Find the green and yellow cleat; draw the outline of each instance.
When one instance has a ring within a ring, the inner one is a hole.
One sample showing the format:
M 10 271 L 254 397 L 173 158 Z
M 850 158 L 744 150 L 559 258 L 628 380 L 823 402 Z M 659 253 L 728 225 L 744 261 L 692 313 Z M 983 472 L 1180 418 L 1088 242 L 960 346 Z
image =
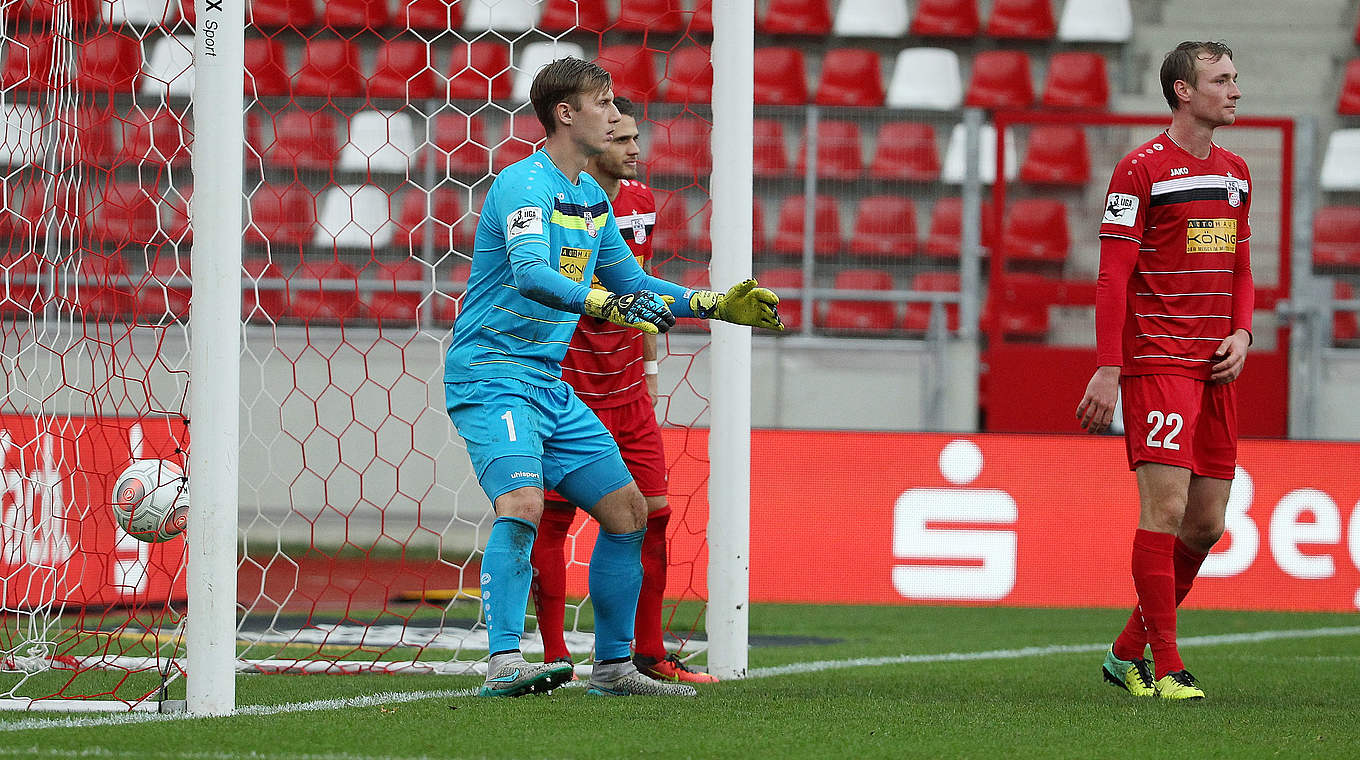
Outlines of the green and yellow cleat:
M 1111 647 L 1102 666 L 1102 675 L 1105 681 L 1128 692 L 1134 696 L 1145 697 L 1152 697 L 1158 694 L 1149 662 L 1143 658 L 1127 661 L 1115 656 Z
M 1207 696 L 1194 677 L 1187 670 L 1171 671 L 1156 681 L 1156 696 L 1161 699 L 1176 700 L 1202 700 Z

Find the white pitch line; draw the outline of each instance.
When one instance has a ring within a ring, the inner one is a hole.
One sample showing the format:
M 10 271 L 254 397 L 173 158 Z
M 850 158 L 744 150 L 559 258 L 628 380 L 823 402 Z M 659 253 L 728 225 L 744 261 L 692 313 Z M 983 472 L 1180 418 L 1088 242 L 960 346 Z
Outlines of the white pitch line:
M 754 669 L 748 672 L 747 678 L 760 678 L 850 668 L 888 665 L 1016 659 L 1059 654 L 1081 654 L 1101 652 L 1108 648 L 1108 643 L 1073 645 L 1057 645 L 971 652 L 961 652 L 820 661 Z M 274 705 L 251 705 L 238 708 L 231 716 L 266 716 L 288 713 L 390 705 L 422 700 L 472 697 L 478 689 L 466 689 L 407 692 L 388 692 L 356 697 Z M 164 714 L 152 713 L 125 713 L 95 717 L 30 718 L 9 722 L 0 722 L 0 732 L 8 732 L 54 728 L 81 728 L 193 719 L 203 717 L 181 712 Z M 1360 635 L 1360 626 L 1309 629 L 1271 630 L 1244 633 L 1186 637 L 1177 642 L 1182 647 L 1210 646 L 1294 639 Z

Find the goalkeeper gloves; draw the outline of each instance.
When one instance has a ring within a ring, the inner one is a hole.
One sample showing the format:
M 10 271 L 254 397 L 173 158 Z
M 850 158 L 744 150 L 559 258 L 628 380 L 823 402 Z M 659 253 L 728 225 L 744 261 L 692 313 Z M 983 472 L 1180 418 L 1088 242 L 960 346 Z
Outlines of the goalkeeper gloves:
M 675 299 L 644 290 L 628 294 L 615 294 L 601 289 L 591 289 L 585 300 L 584 313 L 619 325 L 636 328 L 650 335 L 667 332 L 675 323 L 675 318 L 667 305 Z
M 757 287 L 756 279 L 747 279 L 734 286 L 724 294 L 703 290 L 694 292 L 690 298 L 690 306 L 696 316 L 706 319 L 716 319 L 732 323 L 774 330 L 783 330 L 784 326 L 777 312 L 778 296 L 768 289 Z

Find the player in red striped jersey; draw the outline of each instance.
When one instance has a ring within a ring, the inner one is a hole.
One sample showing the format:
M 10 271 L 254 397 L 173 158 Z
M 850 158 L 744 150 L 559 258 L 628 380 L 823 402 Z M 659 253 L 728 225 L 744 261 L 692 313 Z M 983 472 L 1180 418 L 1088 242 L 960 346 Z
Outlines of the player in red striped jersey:
M 665 649 L 661 618 L 667 566 L 665 535 L 670 513 L 667 498 L 667 478 L 661 435 L 654 410 L 658 390 L 656 337 L 600 319 L 582 316 L 562 364 L 563 377 L 609 429 L 648 506 L 648 518 L 642 549 L 643 580 L 635 619 L 634 662 L 640 673 L 661 680 L 711 684 L 718 678 L 691 668 Z M 654 197 L 649 187 L 636 179 L 640 152 L 635 107 L 628 99 L 616 95 L 613 102 L 622 114 L 609 149 L 590 159 L 586 169 L 608 194 L 620 232 L 645 270 L 652 269 L 652 234 L 656 218 Z M 555 492 L 548 492 L 532 553 L 534 576 L 532 588 L 539 631 L 545 647 L 545 662 L 571 659 L 564 640 L 565 568 L 565 539 L 571 531 L 576 509 Z
M 1183 664 L 1176 643 L 1176 608 L 1189 590 L 1205 557 L 1222 534 L 1237 450 L 1237 396 L 1234 381 L 1242 372 L 1251 337 L 1254 292 L 1249 255 L 1251 181 L 1243 159 L 1213 143 L 1214 129 L 1234 123 L 1240 93 L 1230 48 L 1215 42 L 1183 42 L 1165 57 L 1161 70 L 1162 89 L 1173 115 L 1169 129 L 1129 153 L 1114 169 L 1100 229 L 1101 251 L 1096 307 L 1097 365 L 1076 413 L 1083 427 L 1092 433 L 1108 429 L 1121 390 L 1128 459 L 1139 486 L 1140 518 L 1133 545 L 1132 572 L 1139 602 L 1101 667 L 1106 680 L 1137 695 L 1176 699 L 1203 699 L 1204 690 Z M 1150 645 L 1151 667 L 1143 655 Z

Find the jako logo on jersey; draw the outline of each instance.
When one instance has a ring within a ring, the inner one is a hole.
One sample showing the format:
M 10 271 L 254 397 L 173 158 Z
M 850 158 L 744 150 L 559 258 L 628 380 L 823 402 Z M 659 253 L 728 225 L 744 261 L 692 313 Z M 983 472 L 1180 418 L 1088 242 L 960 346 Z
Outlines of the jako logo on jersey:
M 518 208 L 506 217 L 506 236 L 508 240 L 523 234 L 542 234 L 542 210 L 534 206 Z
M 1132 228 L 1136 220 L 1139 203 L 1138 197 L 1133 195 L 1120 193 L 1109 193 L 1102 223 L 1119 225 Z
M 1179 167 L 1177 168 L 1172 168 L 1170 171 L 1170 176 L 1173 177 L 1188 175 L 1188 167 Z

